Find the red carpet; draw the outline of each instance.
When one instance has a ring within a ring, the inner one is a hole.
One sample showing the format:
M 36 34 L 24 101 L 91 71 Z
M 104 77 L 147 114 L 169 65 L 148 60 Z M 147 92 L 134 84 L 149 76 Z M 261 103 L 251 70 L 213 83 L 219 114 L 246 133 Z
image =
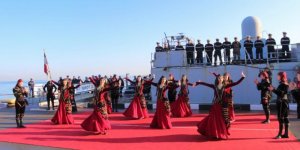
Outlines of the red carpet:
M 118 149 L 127 150 L 136 149 L 149 150 L 153 149 L 158 150 L 162 149 L 167 150 L 180 149 L 184 150 L 203 149 L 208 150 L 212 149 L 226 150 L 248 150 L 253 149 L 257 150 L 261 149 L 266 150 L 293 150 L 300 149 L 300 144 L 292 134 L 289 139 L 282 139 L 278 140 L 272 139 L 277 133 L 277 123 L 274 115 L 271 124 L 264 125 L 259 122 L 263 120 L 263 115 L 259 114 L 238 114 L 236 119 L 238 120 L 232 125 L 230 139 L 223 141 L 209 141 L 197 133 L 196 128 L 197 122 L 202 119 L 204 115 L 195 115 L 190 118 L 172 118 L 174 128 L 170 130 L 149 129 L 149 123 L 151 122 L 151 118 L 144 120 L 127 120 L 120 114 L 114 114 L 110 116 L 113 129 L 109 131 L 108 135 L 94 135 L 88 132 L 83 131 L 80 127 L 80 123 L 86 118 L 89 113 L 81 114 L 75 115 L 76 125 L 70 126 L 63 126 L 51 125 L 49 120 L 38 124 L 27 125 L 27 129 L 21 129 L 13 128 L 0 131 L 0 141 L 54 147 L 77 149 L 101 149 L 114 150 Z

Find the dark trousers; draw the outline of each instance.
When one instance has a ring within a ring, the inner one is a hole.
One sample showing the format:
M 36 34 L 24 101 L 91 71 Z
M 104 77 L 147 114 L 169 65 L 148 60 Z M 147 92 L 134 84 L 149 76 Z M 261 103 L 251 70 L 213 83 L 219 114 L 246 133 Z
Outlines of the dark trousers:
M 34 88 L 29 88 L 30 93 L 32 98 L 34 98 Z
M 213 52 L 211 51 L 206 51 L 207 55 L 207 64 L 210 65 L 212 64 L 212 58 Z
M 122 96 L 124 87 L 120 87 L 120 91 L 119 92 L 121 98 L 123 95 Z
M 202 52 L 197 52 L 196 62 L 199 64 L 199 63 L 203 64 L 203 52 L 201 51 Z
M 231 61 L 230 53 L 230 49 L 226 49 L 225 52 L 225 61 L 229 64 Z
M 263 50 L 261 49 L 256 49 L 256 59 L 258 60 L 263 59 Z
M 250 59 L 249 58 L 249 55 L 251 60 L 253 59 L 253 55 L 252 48 L 250 49 L 251 48 L 247 49 L 246 47 L 246 53 L 247 51 L 246 56 L 246 60 Z
M 16 101 L 15 104 L 16 115 L 16 119 L 17 119 L 21 120 L 24 116 L 25 111 L 26 107 L 26 102 L 24 101 Z
M 278 100 L 276 104 L 277 112 L 277 116 L 279 123 L 283 123 L 288 124 L 289 122 L 288 115 L 289 111 L 289 107 L 288 100 Z
M 221 55 L 221 51 L 217 50 L 219 51 L 215 51 L 214 58 L 214 63 L 216 66 L 217 58 L 218 57 L 219 57 L 220 63 L 220 65 L 223 64 L 222 56 Z
M 48 92 L 47 97 L 48 111 L 50 108 L 50 102 L 51 100 L 52 107 L 54 111 L 54 101 L 55 97 L 53 93 L 49 93 Z
M 268 59 L 275 58 L 276 56 L 275 50 L 273 46 L 273 48 L 271 47 L 272 48 L 268 48 Z
M 187 63 L 190 64 L 194 64 L 194 52 L 190 52 L 188 51 L 186 52 L 187 56 Z
M 113 110 L 114 112 L 118 112 L 118 107 L 119 93 L 118 91 L 115 91 L 111 93 L 111 97 Z
M 285 126 L 285 132 L 284 134 L 287 138 L 288 136 L 289 120 L 288 118 L 289 108 L 288 100 L 277 100 L 276 104 L 277 110 L 277 116 L 279 124 L 279 129 L 278 136 L 282 136 L 283 126 Z
M 262 106 L 265 114 L 266 120 L 270 120 L 270 103 L 268 102 L 269 103 L 264 103 L 263 101 Z
M 282 55 L 281 53 L 282 58 L 291 58 L 291 55 L 289 50 L 289 46 L 285 45 L 283 45 L 282 48 L 282 53 L 281 51 Z M 286 55 L 284 54 L 287 53 Z

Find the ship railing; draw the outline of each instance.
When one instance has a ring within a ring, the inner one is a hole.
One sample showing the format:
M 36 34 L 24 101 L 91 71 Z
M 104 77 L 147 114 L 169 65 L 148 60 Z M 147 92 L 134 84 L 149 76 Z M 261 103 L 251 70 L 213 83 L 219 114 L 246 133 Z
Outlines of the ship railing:
M 253 59 L 250 58 L 246 59 L 246 54 L 242 59 L 242 56 L 240 61 L 234 60 L 231 52 L 230 62 L 226 60 L 226 58 L 225 49 L 222 55 L 223 65 L 230 64 L 246 64 L 244 65 L 253 64 L 264 64 L 264 63 L 268 64 L 272 63 L 291 62 L 296 62 L 300 60 L 300 49 L 297 49 L 297 44 L 290 44 L 289 47 L 289 51 L 287 52 L 283 52 L 282 49 L 282 45 L 275 45 L 275 52 L 268 52 L 267 48 L 263 48 L 264 54 L 263 59 L 256 59 L 256 53 L 257 52 L 253 51 Z M 188 59 L 188 58 L 185 59 L 187 67 L 188 66 L 195 66 L 210 65 L 215 62 L 214 61 L 214 52 L 213 55 L 212 60 L 210 60 L 206 52 L 204 50 L 203 55 L 203 63 L 198 63 L 196 62 L 200 62 L 196 56 L 196 52 L 193 53 L 194 55 L 192 59 Z M 156 58 L 155 53 L 151 55 L 151 66 L 153 69 L 154 65 L 154 62 Z M 241 54 L 247 52 L 243 47 L 240 51 Z M 220 66 L 220 61 L 218 57 L 217 65 L 218 63 Z M 191 61 L 195 62 L 193 64 L 189 64 L 190 60 Z M 174 51 L 172 50 L 168 51 L 166 52 L 168 53 Z M 255 50 L 255 48 L 252 49 Z M 166 58 L 169 59 L 169 58 L 170 57 Z M 232 53 L 232 48 L 231 51 Z

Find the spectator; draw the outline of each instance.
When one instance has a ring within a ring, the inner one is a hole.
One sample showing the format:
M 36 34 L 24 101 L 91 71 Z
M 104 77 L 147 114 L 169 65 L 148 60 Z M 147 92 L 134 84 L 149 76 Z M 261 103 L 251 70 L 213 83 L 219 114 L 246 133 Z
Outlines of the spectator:
M 34 88 L 35 84 L 32 78 L 31 78 L 29 82 L 28 81 L 29 92 L 31 97 L 34 98 Z

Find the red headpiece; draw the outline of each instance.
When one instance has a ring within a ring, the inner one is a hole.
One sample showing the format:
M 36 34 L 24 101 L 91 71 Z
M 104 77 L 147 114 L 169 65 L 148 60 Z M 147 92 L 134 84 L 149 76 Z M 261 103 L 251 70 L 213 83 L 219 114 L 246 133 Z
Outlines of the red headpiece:
M 263 76 L 266 78 L 269 78 L 269 74 L 265 71 L 262 71 L 261 74 Z
M 23 82 L 23 81 L 24 80 L 20 79 L 17 81 L 18 83 Z
M 279 72 L 278 75 L 280 76 L 280 80 L 283 82 L 287 81 L 287 76 L 286 72 Z

